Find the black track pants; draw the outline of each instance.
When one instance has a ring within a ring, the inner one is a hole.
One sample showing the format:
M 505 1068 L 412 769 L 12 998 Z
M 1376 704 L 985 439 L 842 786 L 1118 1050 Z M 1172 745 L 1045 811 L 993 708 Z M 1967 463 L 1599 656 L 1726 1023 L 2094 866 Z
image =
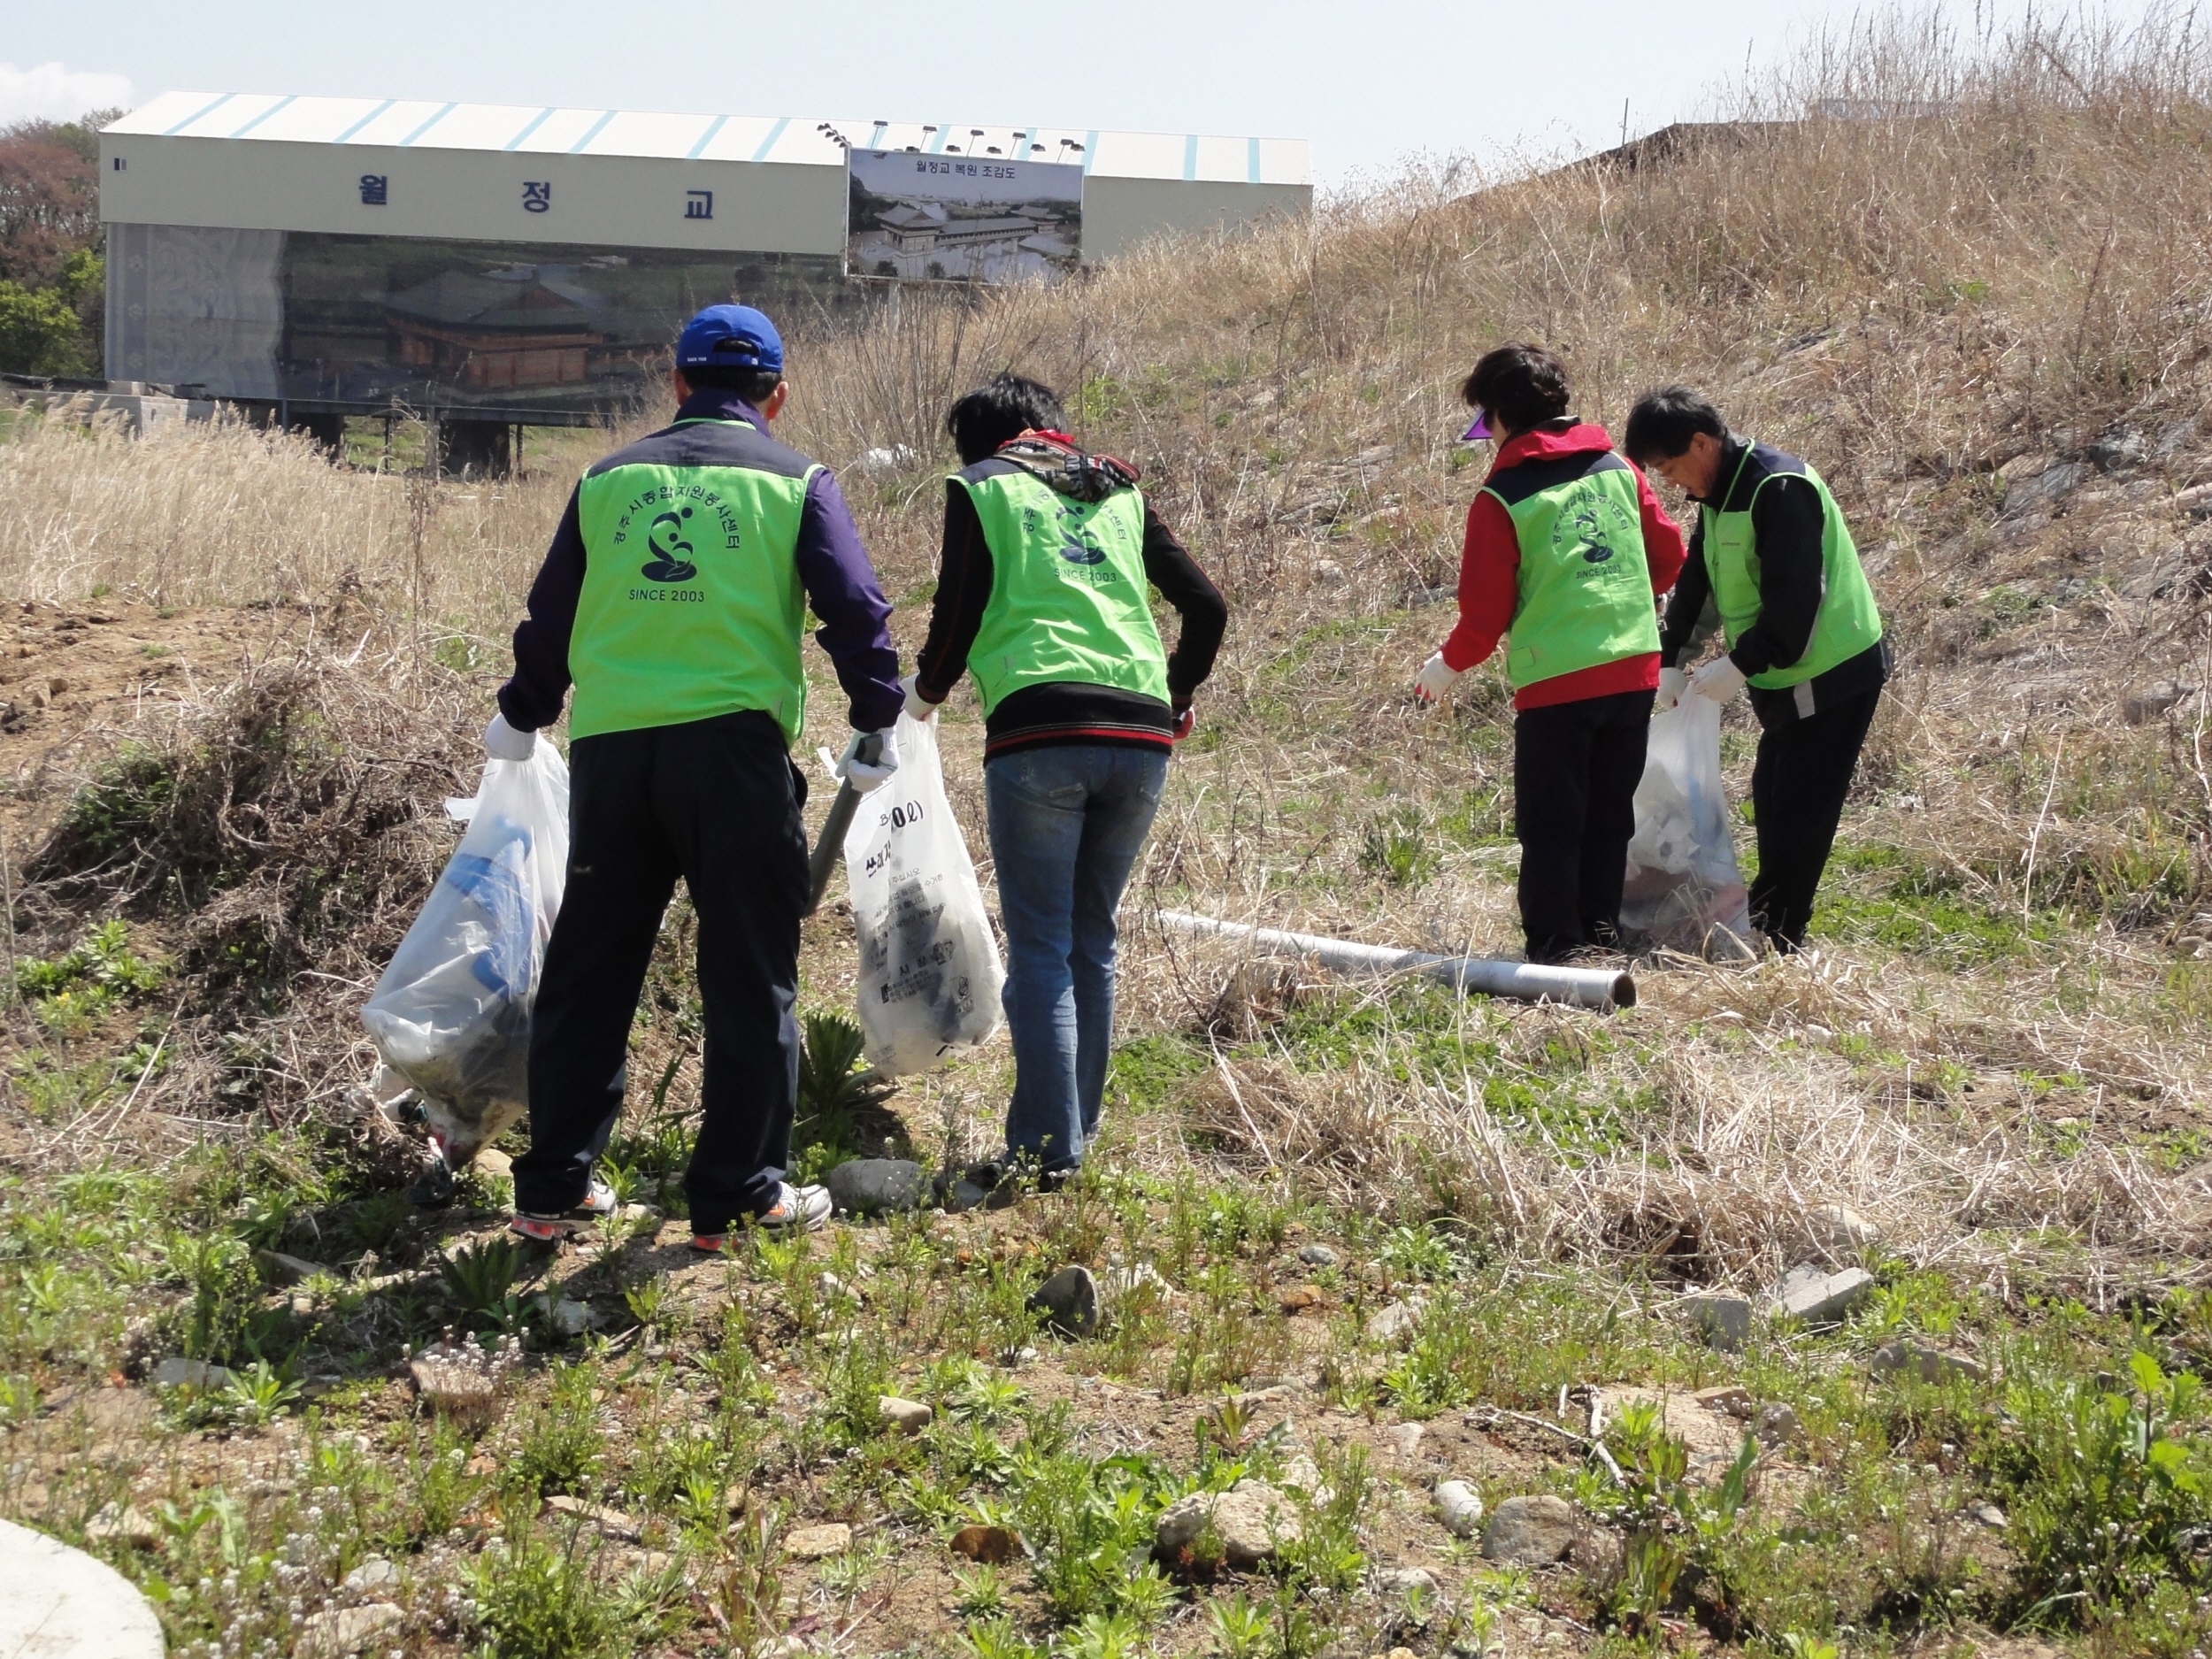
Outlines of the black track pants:
M 1628 846 L 1633 833 L 1633 797 L 1644 769 L 1654 692 L 1620 693 L 1520 711 L 1515 720 L 1515 822 L 1522 855 L 1517 893 L 1531 962 L 1558 962 L 1583 946 L 1610 947 L 1617 940 Z
M 787 1164 L 800 1049 L 795 1014 L 800 922 L 809 880 L 801 810 L 806 789 L 779 728 L 765 714 L 741 712 L 704 721 L 584 737 L 572 745 L 572 848 L 565 895 L 549 943 L 534 1015 L 529 1067 L 531 1148 L 513 1166 L 518 1209 L 557 1213 L 582 1201 L 592 1162 L 605 1147 L 621 1102 L 608 1085 L 624 1063 L 629 1031 L 663 914 L 680 874 L 698 916 L 697 977 L 705 1024 L 703 1119 L 686 1181 L 695 1232 L 716 1233 L 774 1205 Z
M 1829 857 L 1847 795 L 1879 698 L 1879 687 L 1859 696 L 1763 731 L 1758 745 L 1751 785 L 1760 869 L 1747 893 L 1751 920 L 1780 951 L 1793 951 L 1802 946 L 1814 908 L 1816 892 Z

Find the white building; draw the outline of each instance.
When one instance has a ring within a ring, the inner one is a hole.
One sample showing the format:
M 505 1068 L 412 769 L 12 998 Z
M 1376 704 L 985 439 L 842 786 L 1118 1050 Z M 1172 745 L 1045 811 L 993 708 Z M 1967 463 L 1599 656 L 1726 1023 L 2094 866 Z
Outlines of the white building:
M 103 131 L 102 214 L 109 230 L 107 373 L 111 380 L 199 385 L 212 396 L 270 404 L 297 424 L 405 405 L 482 422 L 586 421 L 631 396 L 690 310 L 732 296 L 787 312 L 855 304 L 864 288 L 843 277 L 849 197 L 845 148 L 1081 165 L 1080 258 L 1090 265 L 1160 231 L 1201 231 L 1310 211 L 1310 156 L 1305 141 L 431 103 L 173 91 L 156 98 Z

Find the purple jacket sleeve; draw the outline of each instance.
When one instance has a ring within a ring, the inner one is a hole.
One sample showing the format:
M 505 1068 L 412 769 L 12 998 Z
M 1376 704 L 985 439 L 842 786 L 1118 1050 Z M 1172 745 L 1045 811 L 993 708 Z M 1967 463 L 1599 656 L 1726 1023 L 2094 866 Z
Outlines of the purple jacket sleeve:
M 815 638 L 828 655 L 850 703 L 849 719 L 855 730 L 875 731 L 894 725 L 904 703 L 898 683 L 898 657 L 887 624 L 892 608 L 883 595 L 849 509 L 831 472 L 822 468 L 810 479 L 802 517 L 796 556 L 798 572 L 813 612 L 823 623 Z
M 514 673 L 498 692 L 497 702 L 509 724 L 518 731 L 534 731 L 557 722 L 571 680 L 567 656 L 586 568 L 586 552 L 580 531 L 577 495 L 573 490 L 529 595 L 526 615 L 513 634 Z

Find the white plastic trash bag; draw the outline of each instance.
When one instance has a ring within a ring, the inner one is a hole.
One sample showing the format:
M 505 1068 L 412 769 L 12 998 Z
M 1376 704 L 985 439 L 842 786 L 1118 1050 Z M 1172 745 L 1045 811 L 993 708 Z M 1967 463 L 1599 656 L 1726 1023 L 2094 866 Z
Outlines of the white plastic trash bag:
M 421 1095 L 430 1132 L 448 1168 L 457 1170 L 526 1110 L 530 1019 L 548 940 L 563 895 L 569 848 L 569 775 L 555 746 L 541 739 L 526 762 L 488 760 L 475 800 L 448 802 L 448 811 L 469 824 L 463 839 L 363 1010 L 364 1021 L 385 1063 L 403 1076 Z
M 1652 718 L 1648 732 L 1646 769 L 1635 795 L 1635 832 L 1628 849 L 1621 923 L 1625 930 L 1647 936 L 1651 944 L 1724 961 L 1751 955 L 1746 890 L 1737 864 L 1721 772 L 1719 746 L 1720 704 L 1703 695 L 1685 695 L 1674 708 Z
M 887 1076 L 910 1075 L 941 1067 L 957 1051 L 985 1041 L 1001 1024 L 1003 970 L 969 854 L 947 801 L 933 726 L 902 714 L 895 728 L 900 767 L 882 787 L 863 797 L 843 844 L 850 899 L 859 943 L 858 1011 L 870 1064 Z

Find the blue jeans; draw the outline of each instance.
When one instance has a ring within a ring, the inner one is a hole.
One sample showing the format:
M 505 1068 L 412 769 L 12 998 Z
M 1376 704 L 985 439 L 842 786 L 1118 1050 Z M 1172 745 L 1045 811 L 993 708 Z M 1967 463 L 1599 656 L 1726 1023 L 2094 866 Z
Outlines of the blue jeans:
M 1005 1130 L 1008 1151 L 1056 1171 L 1075 1166 L 1097 1130 L 1112 1033 L 1118 904 L 1157 810 L 1169 760 L 1162 750 L 1072 744 L 1018 752 L 989 760 L 985 770 L 990 840 L 1010 959 L 1004 1002 L 1016 1058 L 1016 1081 Z

